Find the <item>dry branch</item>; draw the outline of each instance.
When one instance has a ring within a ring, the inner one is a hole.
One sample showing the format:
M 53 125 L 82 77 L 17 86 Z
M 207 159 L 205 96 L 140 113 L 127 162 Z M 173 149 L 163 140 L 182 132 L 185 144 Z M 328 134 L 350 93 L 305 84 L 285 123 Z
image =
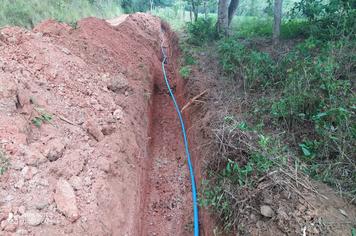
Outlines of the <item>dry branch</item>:
M 182 112 L 190 106 L 195 102 L 201 102 L 201 103 L 204 101 L 197 100 L 208 92 L 208 90 L 206 90 L 204 91 L 191 99 L 190 100 L 186 105 L 185 104 L 181 110 L 181 112 Z

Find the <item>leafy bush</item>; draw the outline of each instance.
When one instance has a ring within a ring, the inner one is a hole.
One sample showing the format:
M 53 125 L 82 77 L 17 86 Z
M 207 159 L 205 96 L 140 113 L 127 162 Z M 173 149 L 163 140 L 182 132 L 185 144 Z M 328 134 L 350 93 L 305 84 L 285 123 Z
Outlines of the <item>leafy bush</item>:
M 293 12 L 293 16 L 300 15 L 306 17 L 310 23 L 308 28 L 309 34 L 324 40 L 339 39 L 345 36 L 354 37 L 356 25 L 355 21 L 356 13 L 356 4 L 354 0 L 332 0 L 328 1 L 316 0 L 303 0 L 296 3 Z
M 198 20 L 197 21 L 192 23 L 190 22 L 187 23 L 187 30 L 189 38 L 188 37 L 188 42 L 194 45 L 200 46 L 215 38 L 215 27 L 212 18 L 208 18 L 206 19 L 202 18 L 198 18 Z
M 268 96 L 254 102 L 252 114 L 257 123 L 262 122 L 267 123 L 278 129 L 284 129 L 293 134 L 299 144 L 304 146 L 301 150 L 310 171 L 304 170 L 316 178 L 336 186 L 346 192 L 356 188 L 355 182 L 356 174 L 353 170 L 356 165 L 356 160 L 352 157 L 356 139 L 354 95 L 351 81 L 355 76 L 354 55 L 355 41 L 351 41 L 347 38 L 332 42 L 326 42 L 310 37 L 280 58 L 274 61 L 268 54 L 251 49 L 231 37 L 218 41 L 218 48 L 219 58 L 222 70 L 226 76 L 234 78 L 242 78 L 245 91 L 251 94 L 258 93 Z M 308 149 L 303 140 L 308 140 L 315 144 L 312 149 Z M 307 150 L 314 154 L 312 160 L 306 156 Z M 318 171 L 313 171 L 315 166 L 318 166 Z
M 250 216 L 249 210 L 248 206 L 258 200 L 262 191 L 266 189 L 261 187 L 261 180 L 269 177 L 278 172 L 278 168 L 282 168 L 288 172 L 287 162 L 288 156 L 288 151 L 281 145 L 278 137 L 267 135 L 256 127 L 250 126 L 247 122 L 239 121 L 234 116 L 226 116 L 215 132 L 217 147 L 213 149 L 217 152 L 211 154 L 215 157 L 208 161 L 208 176 L 202 183 L 202 194 L 199 199 L 202 206 L 211 208 L 218 217 L 222 226 L 222 230 L 226 232 L 239 230 L 239 226 L 244 223 L 244 218 Z M 279 187 L 286 188 L 285 184 L 290 177 L 280 172 L 276 177 L 284 179 L 281 181 L 275 180 L 271 186 L 275 189 Z
M 273 78 L 272 76 L 274 69 L 274 63 L 271 57 L 266 53 L 255 51 L 249 49 L 245 46 L 232 37 L 228 38 L 225 38 L 219 41 L 218 44 L 219 61 L 223 71 L 226 75 L 230 77 L 241 76 L 243 80 L 245 90 L 248 89 L 253 89 L 257 87 L 264 87 L 271 83 Z
M 191 72 L 191 68 L 188 66 L 183 66 L 179 71 L 180 75 L 185 79 L 187 79 L 189 76 Z

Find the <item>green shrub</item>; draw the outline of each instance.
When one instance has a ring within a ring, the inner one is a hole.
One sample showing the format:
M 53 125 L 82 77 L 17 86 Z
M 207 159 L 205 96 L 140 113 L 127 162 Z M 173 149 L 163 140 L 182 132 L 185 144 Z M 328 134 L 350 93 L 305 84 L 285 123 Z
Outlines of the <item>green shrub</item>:
M 201 206 L 210 207 L 221 222 L 222 230 L 226 232 L 230 232 L 238 229 L 240 221 L 241 208 L 245 210 L 250 201 L 255 202 L 259 195 L 253 194 L 258 187 L 260 180 L 281 166 L 286 164 L 285 159 L 287 154 L 284 149 L 280 146 L 278 139 L 267 135 L 263 132 L 259 132 L 257 128 L 249 125 L 243 121 L 238 121 L 232 116 L 226 116 L 222 122 L 220 132 L 216 133 L 217 141 L 221 146 L 220 140 L 224 140 L 227 144 L 217 152 L 217 156 L 208 162 L 208 174 L 207 179 L 203 180 L 201 196 L 199 198 Z
M 187 39 L 188 43 L 195 45 L 200 46 L 214 39 L 215 37 L 215 27 L 212 18 L 208 18 L 206 19 L 202 18 L 198 18 L 198 20 L 197 21 L 192 23 L 190 22 L 187 23 L 187 30 L 189 38 Z
M 284 129 L 293 134 L 303 147 L 301 154 L 305 156 L 307 148 L 301 140 L 309 140 L 315 144 L 312 150 L 313 159 L 306 163 L 310 171 L 305 171 L 313 176 L 348 192 L 356 188 L 355 182 L 350 181 L 356 178 L 356 174 L 352 170 L 356 165 L 356 161 L 353 156 L 356 137 L 355 114 L 355 96 L 353 90 L 352 80 L 355 74 L 354 55 L 355 42 L 346 38 L 336 41 L 326 43 L 321 40 L 312 37 L 297 45 L 285 55 L 278 59 L 274 60 L 266 53 L 260 52 L 247 47 L 234 38 L 230 37 L 218 41 L 218 51 L 220 64 L 225 76 L 232 78 L 242 78 L 244 85 L 244 89 L 252 95 L 256 94 L 265 94 L 267 98 L 258 99 L 252 104 L 255 121 L 271 124 L 276 129 Z M 318 165 L 318 171 L 311 171 Z
M 187 79 L 189 76 L 191 72 L 191 68 L 188 66 L 183 66 L 179 71 L 179 72 L 182 77 L 182 78 Z
M 273 80 L 272 76 L 275 69 L 273 59 L 266 53 L 260 52 L 249 49 L 232 37 L 228 37 L 230 38 L 225 38 L 219 41 L 218 44 L 219 61 L 222 69 L 225 74 L 230 77 L 240 76 L 243 80 L 245 90 L 249 89 L 253 89 L 259 87 L 265 87 L 269 85 Z

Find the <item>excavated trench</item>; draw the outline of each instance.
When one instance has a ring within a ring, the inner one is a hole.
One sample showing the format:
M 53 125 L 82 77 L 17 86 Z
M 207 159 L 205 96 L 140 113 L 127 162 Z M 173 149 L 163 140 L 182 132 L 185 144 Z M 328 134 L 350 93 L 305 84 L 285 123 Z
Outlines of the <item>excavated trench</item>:
M 142 214 L 140 235 L 160 235 L 164 236 L 171 235 L 190 235 L 192 228 L 192 207 L 191 188 L 189 178 L 189 173 L 187 165 L 179 120 L 171 99 L 162 74 L 155 76 L 154 81 L 151 111 L 151 126 L 150 124 L 148 151 L 149 155 L 144 173 L 143 183 L 144 189 L 142 195 Z M 166 66 L 169 79 L 172 83 L 175 94 L 180 104 L 184 103 L 182 82 L 177 72 L 177 62 L 175 57 L 179 57 L 176 45 L 176 37 L 172 34 L 164 33 L 164 47 L 169 58 Z

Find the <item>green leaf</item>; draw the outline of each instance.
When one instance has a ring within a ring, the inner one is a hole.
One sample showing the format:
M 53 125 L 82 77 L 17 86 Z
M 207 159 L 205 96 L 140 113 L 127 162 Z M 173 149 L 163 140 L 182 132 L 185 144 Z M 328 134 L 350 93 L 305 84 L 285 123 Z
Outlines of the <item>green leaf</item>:
M 311 151 L 310 153 L 309 147 L 304 144 L 301 144 L 299 145 L 301 148 L 304 156 L 309 157 L 311 156 Z
M 39 128 L 40 127 L 42 123 L 42 119 L 40 117 L 36 117 L 32 119 L 32 123 L 37 127 Z

